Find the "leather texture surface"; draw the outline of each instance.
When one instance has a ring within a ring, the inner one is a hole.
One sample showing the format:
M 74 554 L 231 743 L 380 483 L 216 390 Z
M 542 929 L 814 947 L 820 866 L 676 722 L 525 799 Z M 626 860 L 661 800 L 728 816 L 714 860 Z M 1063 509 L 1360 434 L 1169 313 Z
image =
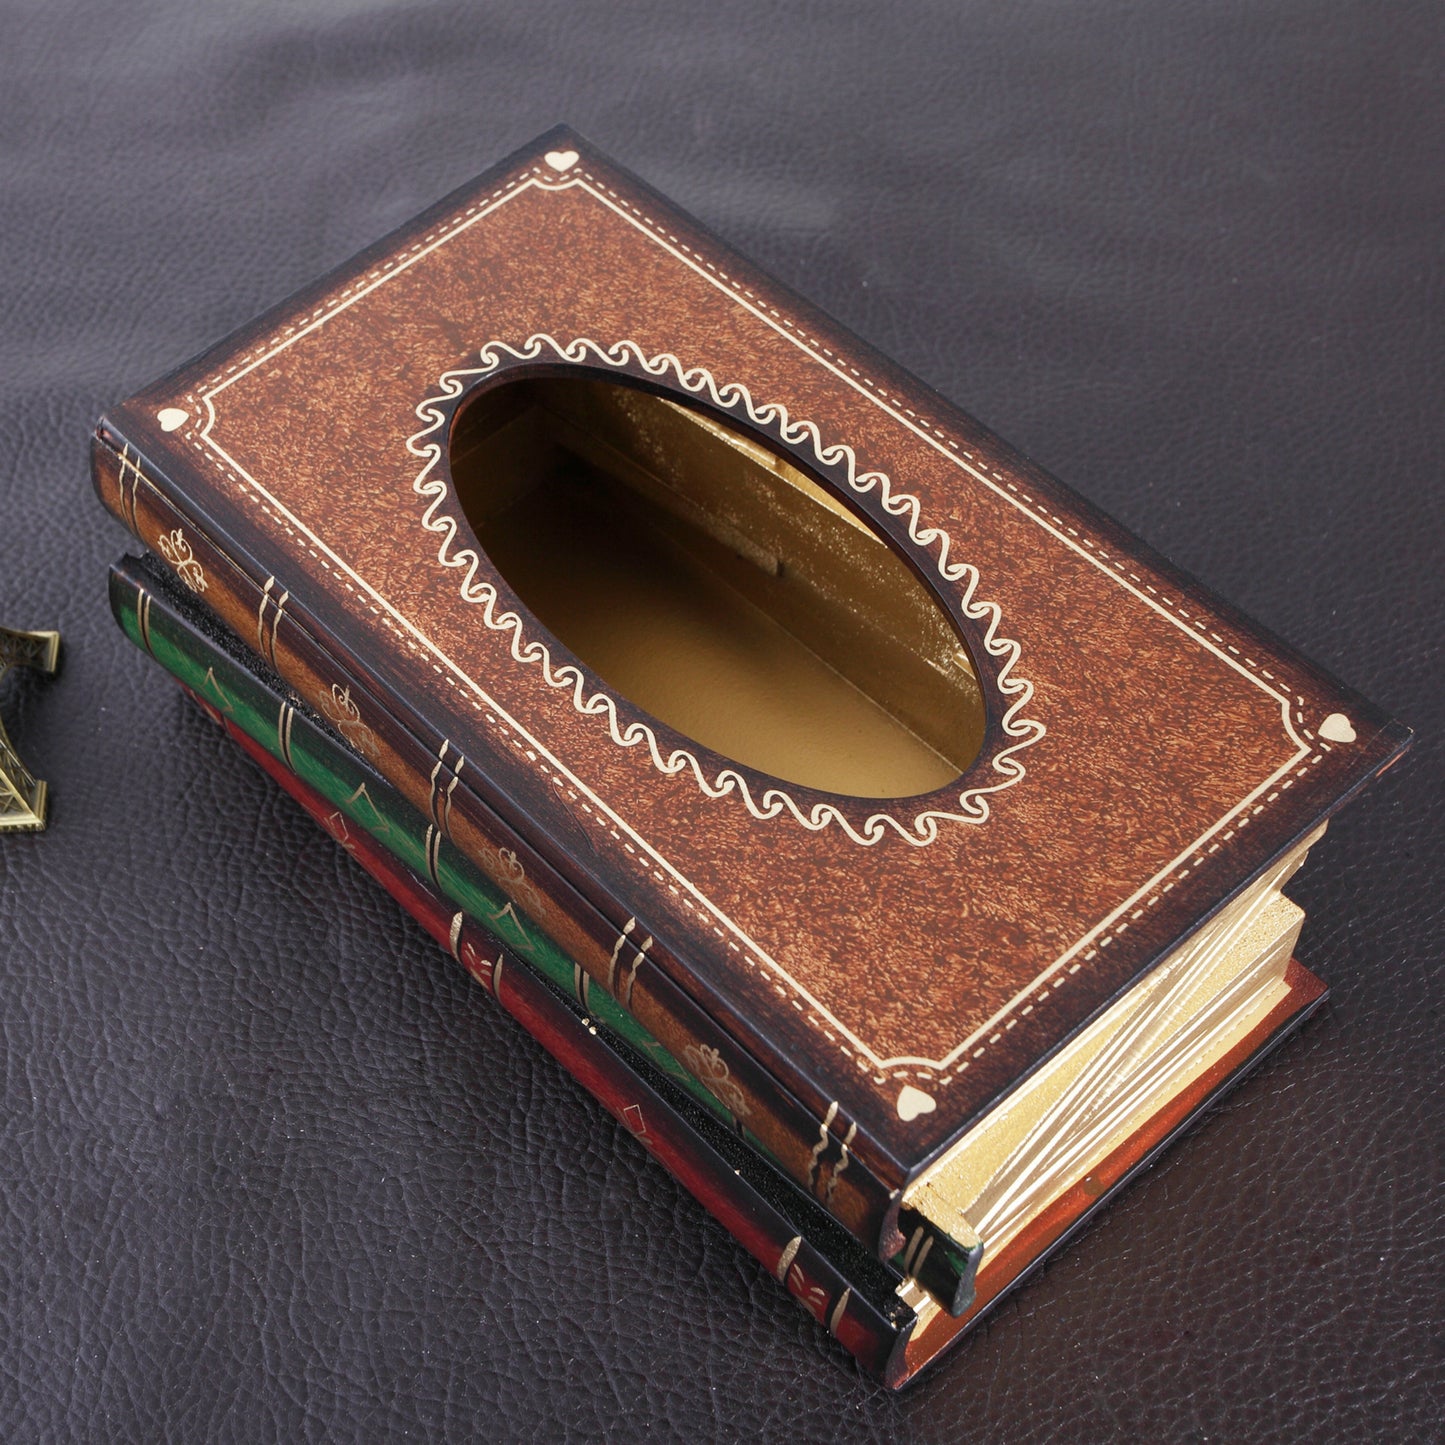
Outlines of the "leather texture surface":
M 1439 868 L 1441 543 L 1441 19 L 1432 5 L 1123 6 L 673 7 L 136 4 L 67 3 L 7 7 L 1 51 L 0 623 L 63 630 L 61 675 L 7 678 L 0 700 L 11 741 L 53 791 L 49 832 L 0 840 L 0 952 L 5 1068 L 0 1117 L 0 1435 L 7 1439 L 554 1438 L 650 1431 L 706 1439 L 1429 1439 L 1439 1436 L 1442 1377 Z M 892 1401 L 862 1379 L 804 1315 L 286 799 L 245 767 L 112 626 L 104 570 L 126 541 L 89 492 L 84 445 L 95 415 L 558 120 L 567 119 L 730 241 L 1036 458 L 1230 600 L 1420 732 L 1413 755 L 1340 819 L 1291 890 L 1309 914 L 1300 954 L 1335 990 L 1329 1008 L 922 1385 Z

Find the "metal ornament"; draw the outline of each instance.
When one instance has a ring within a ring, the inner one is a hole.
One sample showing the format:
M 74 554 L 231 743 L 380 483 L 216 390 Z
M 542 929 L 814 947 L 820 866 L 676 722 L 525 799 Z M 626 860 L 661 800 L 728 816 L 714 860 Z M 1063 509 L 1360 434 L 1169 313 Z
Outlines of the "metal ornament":
M 41 831 L 45 826 L 47 783 L 33 777 L 17 755 L 0 722 L 0 832 Z M 53 675 L 58 662 L 60 635 L 57 631 L 16 631 L 0 628 L 0 679 L 13 666 L 28 666 Z

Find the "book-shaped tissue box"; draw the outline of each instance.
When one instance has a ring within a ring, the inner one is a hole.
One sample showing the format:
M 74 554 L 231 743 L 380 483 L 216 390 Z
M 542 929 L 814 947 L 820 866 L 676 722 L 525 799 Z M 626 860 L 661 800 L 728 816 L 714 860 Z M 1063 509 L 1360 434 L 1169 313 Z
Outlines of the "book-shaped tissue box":
M 103 500 L 218 619 L 417 811 L 431 850 L 454 847 L 692 1079 L 746 1144 L 892 1272 L 915 1314 L 914 1363 L 938 1353 L 1323 991 L 1293 956 L 1303 914 L 1281 891 L 1334 810 L 1401 753 L 1409 732 L 1232 610 L 979 425 L 750 264 L 570 132 L 557 130 L 101 419 L 93 443 L 94 478 Z

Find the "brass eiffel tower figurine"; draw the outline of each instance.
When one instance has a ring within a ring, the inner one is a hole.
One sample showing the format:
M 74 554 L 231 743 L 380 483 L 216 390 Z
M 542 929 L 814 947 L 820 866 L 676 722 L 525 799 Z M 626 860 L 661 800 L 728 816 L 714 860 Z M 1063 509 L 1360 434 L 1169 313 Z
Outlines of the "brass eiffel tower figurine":
M 15 752 L 0 721 L 0 831 L 39 831 L 45 827 L 47 784 L 33 777 Z M 60 633 L 53 631 L 22 632 L 0 628 L 0 678 L 12 666 L 32 666 L 46 673 L 54 673 L 58 660 Z

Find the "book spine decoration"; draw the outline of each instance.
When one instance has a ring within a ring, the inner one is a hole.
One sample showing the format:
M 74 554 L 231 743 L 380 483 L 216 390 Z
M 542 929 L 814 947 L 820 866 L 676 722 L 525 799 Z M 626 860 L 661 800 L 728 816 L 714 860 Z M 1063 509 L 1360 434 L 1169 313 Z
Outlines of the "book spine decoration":
M 591 1012 L 597 1023 L 643 1055 L 756 1149 L 756 1144 L 708 1090 L 605 992 L 591 986 L 590 976 L 520 915 L 510 900 L 446 840 L 437 840 L 429 824 L 378 773 L 340 742 L 307 708 L 290 700 L 277 682 L 268 681 L 263 666 L 230 653 L 226 645 L 200 628 L 192 616 L 200 611 L 190 599 L 171 596 L 177 585 L 154 561 L 127 559 L 112 570 L 112 608 L 124 631 L 219 715 L 236 724 L 285 767 L 301 774 L 356 828 L 365 829 L 407 869 L 432 876 L 438 889 L 490 933 L 501 937 L 546 978 Z M 901 1275 L 910 1275 L 938 1298 L 957 1289 L 957 1267 L 948 1253 L 921 1253 L 914 1235 L 906 1249 L 891 1262 Z
M 425 725 L 353 656 L 342 662 L 317 640 L 315 624 L 300 616 L 281 578 L 254 579 L 164 492 L 135 451 L 120 439 L 96 437 L 92 447 L 93 478 L 102 501 L 258 658 L 319 711 L 356 756 L 390 781 L 409 806 L 430 822 L 419 870 L 452 897 L 443 859 L 466 859 L 501 895 L 496 923 L 507 917 L 526 937 L 575 963 L 590 1006 L 600 1011 L 604 992 L 702 1086 L 759 1148 L 863 1242 L 887 1259 L 903 1252 L 909 1243 L 891 1221 L 903 1180 L 882 1178 L 850 1147 L 849 1123 L 829 1101 L 804 1102 L 806 1082 L 769 1077 L 674 981 L 643 919 L 605 918 L 568 878 L 566 859 L 542 855 L 469 786 L 473 773 L 442 739 L 424 743 Z M 940 1235 L 928 1258 L 940 1277 L 958 1273 L 950 1241 Z M 945 1300 L 957 1291 L 957 1279 L 942 1278 L 939 1293 Z
M 211 659 L 194 655 L 194 637 L 133 571 L 116 567 L 111 574 L 111 605 L 127 636 L 154 656 L 206 713 L 335 840 L 372 875 L 473 978 L 649 1151 L 758 1262 L 876 1379 L 896 1377 L 916 1313 L 896 1293 L 897 1281 L 808 1198 L 780 1179 L 766 1179 L 767 1167 L 694 1099 L 704 1092 L 654 1045 L 645 1052 L 620 1041 L 587 1012 L 585 985 L 570 998 L 424 878 L 336 804 L 351 778 L 330 776 L 328 787 L 318 787 L 319 760 L 294 737 L 289 750 L 260 722 L 245 672 L 216 649 Z

